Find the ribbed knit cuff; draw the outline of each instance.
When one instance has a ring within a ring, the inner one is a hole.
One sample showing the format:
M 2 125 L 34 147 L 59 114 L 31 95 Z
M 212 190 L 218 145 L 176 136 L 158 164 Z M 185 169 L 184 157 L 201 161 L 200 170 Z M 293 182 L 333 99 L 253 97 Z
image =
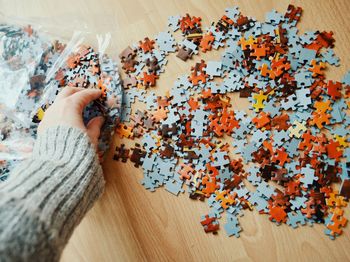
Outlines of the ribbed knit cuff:
M 4 183 L 4 191 L 18 199 L 20 198 L 31 203 L 30 207 L 34 209 L 42 209 L 44 215 L 50 215 L 51 211 L 56 213 L 73 203 L 79 203 L 82 197 L 93 197 L 92 202 L 100 196 L 104 187 L 104 181 L 102 169 L 99 163 L 97 155 L 87 135 L 82 130 L 72 127 L 59 126 L 46 129 L 43 133 L 39 135 L 34 146 L 32 157 L 19 165 L 10 176 L 9 180 Z M 95 185 L 101 192 L 90 192 Z
M 6 225 L 7 232 L 2 232 L 4 237 L 13 239 L 8 243 L 14 253 L 20 253 L 23 258 L 33 257 L 48 252 L 53 260 L 57 260 L 74 229 L 80 222 L 86 213 L 103 192 L 105 182 L 103 177 L 103 173 L 93 146 L 90 142 L 88 136 L 81 130 L 70 127 L 57 126 L 49 128 L 39 135 L 35 145 L 32 157 L 24 161 L 13 170 L 8 180 L 1 185 L 0 196 L 1 225 Z M 47 261 L 45 254 L 40 261 Z
M 68 164 L 73 163 L 75 164 L 77 160 L 81 160 L 83 158 L 87 161 L 94 161 L 94 157 L 98 161 L 94 148 L 90 142 L 88 137 L 86 133 L 81 130 L 77 128 L 62 126 L 55 127 L 51 127 L 45 130 L 42 134 L 38 135 L 38 137 L 33 150 L 33 158 L 39 158 L 42 160 L 58 161 L 59 163 L 63 163 Z M 89 157 L 89 160 L 84 158 Z

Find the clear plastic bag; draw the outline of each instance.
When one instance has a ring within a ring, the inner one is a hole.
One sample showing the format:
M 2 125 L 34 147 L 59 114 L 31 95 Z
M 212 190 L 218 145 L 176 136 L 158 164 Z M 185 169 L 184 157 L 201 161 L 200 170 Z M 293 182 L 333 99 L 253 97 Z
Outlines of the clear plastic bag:
M 110 32 L 99 34 L 89 31 L 86 26 L 69 23 L 69 27 L 64 25 L 56 26 L 39 19 L 25 20 L 10 18 L 0 14 L 0 115 L 4 120 L 2 129 L 6 131 L 6 135 L 1 138 L 1 144 L 6 154 L 0 150 L 0 163 L 7 163 L 26 158 L 29 146 L 35 136 L 37 126 L 43 116 L 45 111 L 52 103 L 59 92 L 67 86 L 76 86 L 88 88 L 100 88 L 103 92 L 102 97 L 89 105 L 83 113 L 84 121 L 87 122 L 96 115 L 103 115 L 106 119 L 101 133 L 99 147 L 101 155 L 108 149 L 109 139 L 113 133 L 115 126 L 119 121 L 122 97 L 122 86 L 120 80 L 116 61 L 106 55 L 106 50 L 110 44 L 111 36 Z M 31 142 L 23 143 L 25 150 L 12 146 L 13 150 L 9 150 L 9 146 L 18 143 L 19 139 L 26 139 Z M 68 21 L 60 17 L 59 21 Z
M 24 127 L 29 127 L 30 121 L 25 113 L 31 110 L 30 104 L 24 105 L 28 107 L 19 109 L 17 108 L 21 106 L 21 98 L 23 97 L 26 90 L 30 91 L 31 79 L 34 74 L 40 62 L 41 58 L 50 45 L 49 41 L 43 37 L 41 37 L 35 32 L 33 32 L 31 26 L 21 27 L 13 25 L 0 24 L 0 69 L 0 110 L 10 118 Z
M 30 156 L 33 148 L 34 142 L 34 138 L 30 133 L 30 129 L 20 128 L 10 119 L 4 115 L 0 113 L 0 181 L 4 181 L 7 177 L 11 169 L 20 161 L 25 159 Z

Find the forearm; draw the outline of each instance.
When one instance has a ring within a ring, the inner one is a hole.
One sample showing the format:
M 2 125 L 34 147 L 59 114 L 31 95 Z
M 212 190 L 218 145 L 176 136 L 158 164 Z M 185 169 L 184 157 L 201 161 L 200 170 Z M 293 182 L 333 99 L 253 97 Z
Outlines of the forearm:
M 104 181 L 101 168 L 94 150 L 87 136 L 79 129 L 63 127 L 48 128 L 37 140 L 32 157 L 17 167 L 0 189 L 0 257 L 10 260 L 37 260 L 47 261 L 58 260 L 63 249 L 77 224 L 81 221 L 83 217 L 103 191 Z

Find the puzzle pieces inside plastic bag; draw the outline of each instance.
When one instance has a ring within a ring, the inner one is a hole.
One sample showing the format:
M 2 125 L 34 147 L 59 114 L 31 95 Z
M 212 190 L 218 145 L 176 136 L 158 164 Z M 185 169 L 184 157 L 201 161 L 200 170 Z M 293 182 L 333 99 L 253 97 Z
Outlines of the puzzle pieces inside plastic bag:
M 0 90 L 2 95 L 0 97 L 1 111 L 16 122 L 27 128 L 31 125 L 30 114 L 35 105 L 38 93 L 42 92 L 44 86 L 45 76 L 38 72 L 42 70 L 43 60 L 45 56 L 50 50 L 51 44 L 48 38 L 41 35 L 30 26 L 21 27 L 14 25 L 0 24 L 0 80 Z
M 114 131 L 116 124 L 119 122 L 122 98 L 122 87 L 116 62 L 103 53 L 109 42 L 108 34 L 98 39 L 99 45 L 96 49 L 82 44 L 86 36 L 83 32 L 74 32 L 71 40 L 66 43 L 61 40 L 60 36 L 43 32 L 29 25 L 24 26 L 15 24 L 0 24 L 0 90 L 2 94 L 0 98 L 0 111 L 6 118 L 13 128 L 8 132 L 17 134 L 23 134 L 23 138 L 27 138 L 26 133 L 35 137 L 38 124 L 44 116 L 45 112 L 62 88 L 66 86 L 72 86 L 88 88 L 97 88 L 102 90 L 102 97 L 90 104 L 84 111 L 83 115 L 85 123 L 98 114 L 105 116 L 105 122 L 101 132 L 99 143 L 100 157 L 107 150 L 110 138 Z M 7 155 L 2 155 L 1 161 L 13 161 L 8 153 Z M 14 154 L 12 158 L 23 159 Z M 28 150 L 24 143 L 23 147 Z
M 16 127 L 15 123 L 10 119 L 4 115 L 0 113 L 0 163 L 0 181 L 3 181 L 9 176 L 10 172 L 18 162 L 27 158 L 31 155 L 34 143 L 34 139 L 31 134 L 30 130 Z
M 69 52 L 62 62 L 64 62 L 62 66 L 54 70 L 54 77 L 46 81 L 46 87 L 39 102 L 40 107 L 33 112 L 33 123 L 39 123 L 46 110 L 53 102 L 56 96 L 61 90 L 67 86 L 76 87 L 101 89 L 102 93 L 101 97 L 93 102 L 84 109 L 83 116 L 86 125 L 90 119 L 96 116 L 101 115 L 105 117 L 105 121 L 101 131 L 99 143 L 99 149 L 102 154 L 108 149 L 109 139 L 114 132 L 114 129 L 120 119 L 122 99 L 123 90 L 119 76 L 117 64 L 105 54 L 100 54 L 91 47 L 83 45 L 77 45 L 75 51 Z M 61 56 L 65 51 L 65 49 L 61 49 Z M 51 57 L 46 57 L 50 61 Z

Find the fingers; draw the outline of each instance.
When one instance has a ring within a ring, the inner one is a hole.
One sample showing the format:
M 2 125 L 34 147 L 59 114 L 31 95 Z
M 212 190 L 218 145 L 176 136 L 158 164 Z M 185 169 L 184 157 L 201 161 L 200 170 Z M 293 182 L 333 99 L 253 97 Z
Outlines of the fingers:
M 84 88 L 78 87 L 74 87 L 66 86 L 66 88 L 65 86 L 57 96 L 56 100 L 61 100 L 59 99 L 65 98 L 77 92 L 84 90 Z
M 86 127 L 87 129 L 87 133 L 90 138 L 92 143 L 96 145 L 97 145 L 97 142 L 100 135 L 100 131 L 102 126 L 104 122 L 104 117 L 100 116 L 98 116 L 93 118 L 88 122 L 88 123 Z
M 73 101 L 73 103 L 77 104 L 79 108 L 80 111 L 82 112 L 85 107 L 91 102 L 96 99 L 98 99 L 101 95 L 102 94 L 101 90 L 97 89 L 84 89 L 84 90 L 77 92 L 76 92 L 72 95 L 70 97 Z

